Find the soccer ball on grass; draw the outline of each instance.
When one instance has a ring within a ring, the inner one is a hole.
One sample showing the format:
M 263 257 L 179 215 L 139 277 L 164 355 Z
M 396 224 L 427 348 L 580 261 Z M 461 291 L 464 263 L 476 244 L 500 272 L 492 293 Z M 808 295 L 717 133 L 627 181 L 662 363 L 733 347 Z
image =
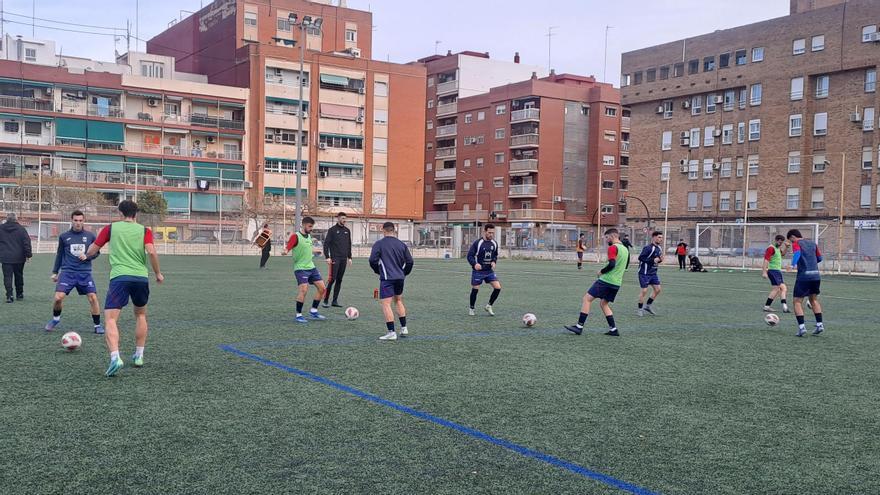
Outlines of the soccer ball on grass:
M 82 344 L 82 340 L 80 335 L 75 332 L 67 332 L 62 336 L 61 340 L 61 344 L 64 349 L 68 351 L 74 351 L 80 348 Z

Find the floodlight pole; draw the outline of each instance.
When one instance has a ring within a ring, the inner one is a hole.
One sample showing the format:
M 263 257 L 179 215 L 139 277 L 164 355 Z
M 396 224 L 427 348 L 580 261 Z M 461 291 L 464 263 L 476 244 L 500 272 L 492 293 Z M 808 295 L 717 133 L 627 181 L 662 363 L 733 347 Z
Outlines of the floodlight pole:
M 302 160 L 303 134 L 302 129 L 304 124 L 303 111 L 303 102 L 304 92 L 303 88 L 304 74 L 304 65 L 306 30 L 306 24 L 304 19 L 299 22 L 300 32 L 300 58 L 299 81 L 299 103 L 298 118 L 297 141 L 296 175 L 295 206 L 295 221 L 294 230 L 298 229 L 301 223 L 302 209 L 301 187 L 302 177 L 302 170 L 301 166 Z
M 839 192 L 839 206 L 838 225 L 837 248 L 837 269 L 839 275 L 842 270 L 842 245 L 843 225 L 844 191 L 846 168 L 846 154 L 844 151 L 842 154 L 840 187 Z M 818 243 L 818 239 L 814 240 Z

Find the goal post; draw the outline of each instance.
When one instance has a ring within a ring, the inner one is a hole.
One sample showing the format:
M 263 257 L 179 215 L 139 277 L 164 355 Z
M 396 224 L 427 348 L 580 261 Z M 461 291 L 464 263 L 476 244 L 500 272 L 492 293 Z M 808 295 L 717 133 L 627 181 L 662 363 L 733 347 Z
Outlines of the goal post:
M 38 223 L 38 244 L 40 252 L 49 253 L 54 253 L 57 248 L 57 242 L 60 235 L 71 229 L 71 221 L 52 221 L 40 220 Z M 84 225 L 84 230 L 92 232 L 97 235 L 101 229 L 107 225 L 107 222 L 86 222 Z
M 754 268 L 755 260 L 762 259 L 764 251 L 773 241 L 775 235 L 785 235 L 789 229 L 799 229 L 803 235 L 820 243 L 822 234 L 827 227 L 819 223 L 803 222 L 772 222 L 768 223 L 754 222 L 718 222 L 714 223 L 696 223 L 694 253 L 702 258 L 709 258 L 717 266 L 734 267 L 738 258 L 741 269 Z M 708 260 L 702 263 L 708 265 Z

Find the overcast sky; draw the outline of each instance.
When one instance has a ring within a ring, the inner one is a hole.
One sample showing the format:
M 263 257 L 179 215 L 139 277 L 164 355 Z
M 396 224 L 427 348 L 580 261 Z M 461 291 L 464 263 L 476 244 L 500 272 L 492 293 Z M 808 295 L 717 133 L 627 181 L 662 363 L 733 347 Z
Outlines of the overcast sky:
M 399 62 L 408 62 L 434 53 L 437 40 L 439 52 L 468 50 L 489 51 L 492 58 L 512 60 L 514 52 L 519 51 L 524 63 L 548 66 L 548 27 L 553 26 L 551 66 L 558 71 L 603 77 L 605 26 L 612 26 L 608 33 L 607 79 L 618 85 L 620 53 L 630 50 L 771 18 L 787 15 L 790 0 L 615 0 L 447 0 L 433 1 L 411 0 L 348 0 L 348 7 L 372 11 L 374 26 L 374 58 Z M 125 52 L 125 28 L 127 18 L 135 25 L 136 0 L 4 0 L 4 32 L 31 37 L 31 12 L 35 5 L 36 38 L 54 39 L 64 54 L 107 60 L 113 60 L 115 50 Z M 169 22 L 181 16 L 181 9 L 193 11 L 208 3 L 204 0 L 140 0 L 139 37 L 146 40 L 166 28 Z M 69 33 L 60 29 L 90 31 L 104 34 Z M 93 27 L 58 24 L 51 21 L 85 24 Z

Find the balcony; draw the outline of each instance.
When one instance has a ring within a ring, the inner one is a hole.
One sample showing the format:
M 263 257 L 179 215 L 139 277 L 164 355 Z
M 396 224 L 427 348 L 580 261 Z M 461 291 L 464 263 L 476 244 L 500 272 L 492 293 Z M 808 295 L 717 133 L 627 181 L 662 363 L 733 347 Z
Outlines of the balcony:
M 436 148 L 436 159 L 455 157 L 456 153 L 456 147 L 450 147 L 446 148 Z
M 561 209 L 557 210 L 543 209 L 511 209 L 508 213 L 508 221 L 562 221 L 564 218 L 564 211 Z
M 455 190 L 438 190 L 434 192 L 434 204 L 450 204 L 455 202 Z
M 436 85 L 436 91 L 438 95 L 455 92 L 459 90 L 459 82 L 456 78 L 456 80 L 447 81 Z
M 426 211 L 425 214 L 425 220 L 429 222 L 444 222 L 448 220 L 448 211 Z
M 435 170 L 435 181 L 441 181 L 456 180 L 456 172 L 457 172 L 456 168 L 448 168 L 444 169 L 439 169 Z
M 448 211 L 448 221 L 481 221 L 483 222 L 488 221 L 489 211 L 484 209 L 479 210 L 456 210 Z
M 33 98 L 13 96 L 4 95 L 0 95 L 0 107 L 4 108 L 49 111 L 54 111 L 53 101 L 49 100 L 40 100 Z
M 448 125 L 440 126 L 436 128 L 436 137 L 452 136 L 457 134 L 457 124 L 452 124 Z
M 87 115 L 108 118 L 124 118 L 124 112 L 121 107 L 114 105 L 109 105 L 103 106 L 92 104 L 87 105 Z
M 190 123 L 195 126 L 209 127 L 239 130 L 244 130 L 245 122 L 237 120 L 232 120 L 200 114 L 192 114 L 190 117 Z
M 511 185 L 509 188 L 509 197 L 513 198 L 532 197 L 537 197 L 537 184 L 525 184 L 523 185 Z
M 630 150 L 630 142 L 628 141 L 621 141 L 621 153 L 629 154 Z
M 621 127 L 623 130 L 627 130 L 631 128 L 631 117 L 627 117 L 625 116 L 621 118 Z
M 511 123 L 534 120 L 540 120 L 540 110 L 537 108 L 528 108 L 526 109 L 516 110 L 511 112 Z
M 440 116 L 457 113 L 457 102 L 451 102 L 453 103 L 439 104 L 437 106 L 437 115 Z
M 520 147 L 533 147 L 538 145 L 539 141 L 539 135 L 536 133 L 532 134 L 526 134 L 514 136 L 511 137 L 510 148 Z
M 511 160 L 509 163 L 509 173 L 512 175 L 527 175 L 531 173 L 538 173 L 538 159 L 521 159 L 519 160 Z

